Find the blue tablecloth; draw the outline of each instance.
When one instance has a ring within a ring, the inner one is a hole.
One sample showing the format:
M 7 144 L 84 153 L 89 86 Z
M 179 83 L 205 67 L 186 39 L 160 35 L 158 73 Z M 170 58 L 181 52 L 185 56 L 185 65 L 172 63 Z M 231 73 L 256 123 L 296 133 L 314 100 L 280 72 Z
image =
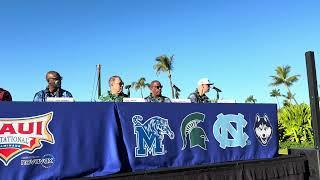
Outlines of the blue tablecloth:
M 276 105 L 270 104 L 176 104 L 136 103 L 24 103 L 0 103 L 0 169 L 1 179 L 21 179 L 32 178 L 41 179 L 86 176 L 100 176 L 117 173 L 169 167 L 183 167 L 202 164 L 208 164 L 239 160 L 244 160 L 268 158 L 272 158 L 277 155 L 278 146 L 277 117 Z

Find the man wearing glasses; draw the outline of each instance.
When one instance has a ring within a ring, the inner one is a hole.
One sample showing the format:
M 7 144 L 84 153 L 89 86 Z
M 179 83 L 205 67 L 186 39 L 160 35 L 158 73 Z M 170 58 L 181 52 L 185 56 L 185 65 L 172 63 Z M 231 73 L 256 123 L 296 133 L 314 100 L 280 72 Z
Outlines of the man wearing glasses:
M 198 81 L 198 86 L 195 92 L 191 93 L 188 98 L 189 99 L 190 99 L 192 103 L 210 103 L 210 102 L 209 98 L 204 94 L 208 92 L 209 92 L 211 84 L 212 85 L 214 84 L 210 82 L 208 78 L 203 78 Z
M 101 96 L 100 99 L 101 101 L 112 102 L 123 102 L 123 98 L 127 98 L 129 96 L 123 93 L 123 88 L 124 84 L 120 76 L 113 76 L 109 78 L 109 83 L 110 91 L 108 91 L 108 95 L 106 96 Z
M 148 102 L 164 102 L 168 103 L 172 101 L 167 97 L 163 96 L 162 95 L 162 86 L 160 82 L 156 80 L 155 80 L 151 82 L 149 87 L 150 91 L 151 92 L 149 96 L 145 98 L 145 101 Z
M 33 101 L 36 102 L 46 102 L 48 97 L 68 97 L 72 98 L 72 94 L 69 92 L 61 88 L 61 84 L 62 78 L 58 72 L 54 71 L 48 71 L 46 75 L 46 80 L 48 84 L 46 88 L 46 89 L 40 91 L 35 94 Z

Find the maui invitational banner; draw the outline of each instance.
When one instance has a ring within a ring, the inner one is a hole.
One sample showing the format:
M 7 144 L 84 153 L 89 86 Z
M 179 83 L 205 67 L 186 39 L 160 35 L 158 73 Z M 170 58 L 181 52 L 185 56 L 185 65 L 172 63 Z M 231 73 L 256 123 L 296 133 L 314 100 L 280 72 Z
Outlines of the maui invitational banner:
M 276 105 L 270 104 L 179 104 L 135 103 L 36 103 L 18 102 L 16 103 L 0 103 L 0 174 L 3 179 L 55 179 L 85 176 L 103 176 L 115 173 L 137 171 L 152 169 L 174 167 L 182 167 L 205 164 L 222 163 L 230 161 L 272 158 L 276 156 L 278 148 Z

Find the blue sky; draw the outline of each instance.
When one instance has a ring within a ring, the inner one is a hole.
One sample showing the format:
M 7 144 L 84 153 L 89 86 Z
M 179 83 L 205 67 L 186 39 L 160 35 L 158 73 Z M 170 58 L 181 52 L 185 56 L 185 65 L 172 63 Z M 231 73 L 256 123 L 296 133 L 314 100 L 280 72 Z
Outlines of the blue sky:
M 0 11 L 0 71 L 1 75 L 0 86 L 9 90 L 16 101 L 31 101 L 35 93 L 46 87 L 45 73 L 50 70 L 56 70 L 64 77 L 63 87 L 71 92 L 77 101 L 91 101 L 96 64 L 102 64 L 103 93 L 107 91 L 107 78 L 115 74 L 122 76 L 126 85 L 142 77 L 146 77 L 147 81 L 159 79 L 165 87 L 163 91 L 163 95 L 170 96 L 168 79 L 166 74 L 157 75 L 153 69 L 156 57 L 163 54 L 175 55 L 173 78 L 173 82 L 182 89 L 182 98 L 186 98 L 190 92 L 195 90 L 198 79 L 208 77 L 224 92 L 220 95 L 224 99 L 234 99 L 238 102 L 243 102 L 249 95 L 253 95 L 260 103 L 272 103 L 276 102 L 268 95 L 272 88 L 267 85 L 271 82 L 270 75 L 275 74 L 274 69 L 280 65 L 291 65 L 293 74 L 300 74 L 302 78 L 291 88 L 299 102 L 308 102 L 308 95 L 306 71 L 304 53 L 309 50 L 315 51 L 317 68 L 319 68 L 320 50 L 320 35 L 319 13 L 320 1 L 276 0 L 261 1 L 251 0 L 241 1 L 203 0 L 183 1 L 163 0 L 159 1 L 141 0 L 134 1 L 124 0 L 95 0 L 85 1 L 81 0 L 55 1 L 34 0 L 26 1 L 9 0 L 1 2 Z M 207 93 L 210 98 L 216 97 L 214 91 Z M 140 97 L 139 92 L 133 91 L 132 97 Z M 144 94 L 148 95 L 148 89 L 144 89 Z M 285 89 L 280 87 L 284 94 Z

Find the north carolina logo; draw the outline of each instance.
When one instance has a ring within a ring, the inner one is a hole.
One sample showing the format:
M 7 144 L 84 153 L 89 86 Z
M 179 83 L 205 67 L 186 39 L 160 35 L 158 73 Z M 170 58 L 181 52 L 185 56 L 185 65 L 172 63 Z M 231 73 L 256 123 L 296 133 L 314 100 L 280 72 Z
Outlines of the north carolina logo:
M 143 123 L 142 124 L 143 117 L 140 115 L 134 115 L 132 118 L 133 125 L 134 129 L 134 133 L 136 136 L 136 138 L 135 157 L 147 157 L 150 153 L 152 156 L 163 155 L 165 154 L 164 146 L 162 142 L 164 138 L 165 134 L 166 136 L 167 134 L 170 139 L 174 139 L 174 133 L 170 128 L 169 123 L 168 125 L 168 120 L 161 117 L 157 116 L 152 117 Z
M 186 148 L 187 144 L 187 137 L 189 134 L 189 138 L 190 148 L 193 148 L 197 146 L 207 151 L 206 142 L 210 142 L 209 141 L 205 132 L 201 127 L 197 127 L 200 122 L 204 122 L 205 116 L 203 113 L 198 112 L 194 112 L 186 116 L 183 120 L 180 128 L 183 145 L 182 150 L 183 150 Z
M 268 117 L 265 113 L 264 116 L 259 116 L 259 114 L 256 114 L 255 122 L 254 127 L 254 131 L 256 135 L 256 136 L 262 145 L 265 146 L 267 145 L 271 138 L 272 132 L 272 127 Z
M 242 114 L 238 113 L 238 115 L 230 114 L 224 115 L 221 113 L 217 116 L 218 120 L 214 123 L 213 128 L 213 132 L 214 136 L 219 143 L 221 148 L 226 149 L 226 147 L 238 147 L 240 146 L 242 148 L 247 145 L 249 136 L 244 132 L 243 131 L 247 124 L 247 122 Z M 233 138 L 229 138 L 229 134 L 231 137 Z M 232 125 L 233 123 L 235 127 Z
M 0 118 L 0 159 L 4 164 L 6 166 L 15 158 L 23 153 L 27 153 L 32 154 L 36 150 L 42 148 L 42 141 L 47 142 L 51 144 L 55 143 L 54 137 L 50 131 L 48 126 L 53 116 L 53 112 L 49 112 L 49 113 L 42 115 L 32 117 L 18 118 Z

